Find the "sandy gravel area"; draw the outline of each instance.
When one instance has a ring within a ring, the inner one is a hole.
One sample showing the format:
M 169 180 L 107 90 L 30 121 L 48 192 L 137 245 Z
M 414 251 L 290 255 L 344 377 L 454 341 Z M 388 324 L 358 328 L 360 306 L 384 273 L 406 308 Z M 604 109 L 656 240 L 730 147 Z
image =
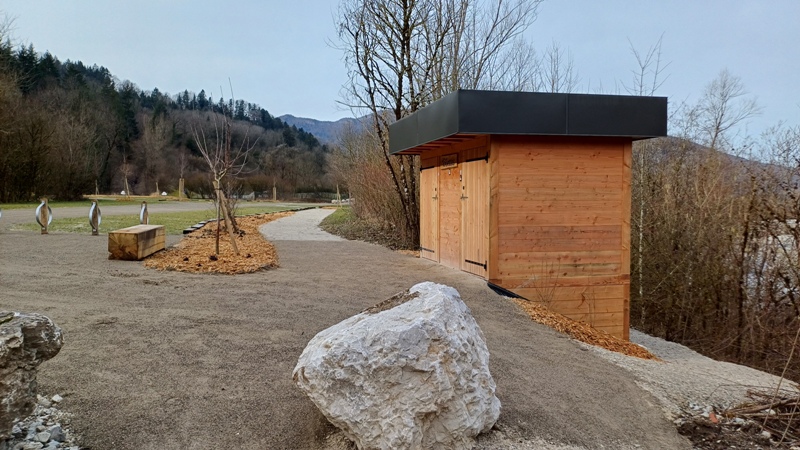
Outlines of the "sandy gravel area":
M 693 412 L 690 404 L 703 408 L 712 406 L 717 412 L 747 402 L 747 392 L 751 389 L 768 392 L 772 392 L 777 388 L 790 392 L 799 391 L 795 383 L 761 371 L 744 366 L 715 360 L 702 355 L 682 345 L 651 336 L 631 329 L 631 341 L 644 347 L 660 358 L 662 362 L 633 358 L 593 346 L 581 345 L 631 372 L 639 385 L 656 397 L 670 418 L 677 418 L 684 414 Z
M 291 381 L 292 368 L 312 335 L 418 282 L 430 280 L 457 288 L 483 330 L 491 353 L 491 369 L 503 408 L 497 432 L 481 440 L 481 448 L 540 448 L 546 441 L 556 448 L 690 448 L 663 413 L 657 399 L 636 384 L 633 374 L 544 326 L 532 322 L 517 306 L 488 289 L 485 282 L 468 274 L 370 244 L 348 241 L 276 240 L 281 268 L 247 275 L 203 275 L 147 270 L 141 263 L 107 260 L 106 236 L 0 231 L 0 309 L 45 313 L 65 330 L 65 344 L 60 354 L 40 367 L 39 386 L 45 394 L 61 393 L 65 397 L 61 409 L 74 414 L 73 428 L 84 435 L 84 444 L 94 449 L 320 449 L 328 445 L 333 429 Z

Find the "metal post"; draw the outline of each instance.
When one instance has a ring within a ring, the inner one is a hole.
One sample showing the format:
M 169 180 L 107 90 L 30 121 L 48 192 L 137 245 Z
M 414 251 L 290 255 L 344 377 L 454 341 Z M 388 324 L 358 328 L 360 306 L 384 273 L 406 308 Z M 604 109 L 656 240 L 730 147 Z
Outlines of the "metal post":
M 149 216 L 147 206 L 147 202 L 143 200 L 141 207 L 140 214 L 139 219 L 140 217 L 140 224 L 144 224 L 145 225 L 149 224 Z
M 92 235 L 95 236 L 99 235 L 99 227 L 101 223 L 101 214 L 98 202 L 97 200 L 93 200 L 90 208 L 89 217 L 89 222 L 92 229 Z
M 52 209 L 49 207 L 47 198 L 42 198 L 42 203 L 37 207 L 36 212 L 36 222 L 40 225 L 41 229 L 41 234 L 48 234 L 48 227 L 52 220 Z

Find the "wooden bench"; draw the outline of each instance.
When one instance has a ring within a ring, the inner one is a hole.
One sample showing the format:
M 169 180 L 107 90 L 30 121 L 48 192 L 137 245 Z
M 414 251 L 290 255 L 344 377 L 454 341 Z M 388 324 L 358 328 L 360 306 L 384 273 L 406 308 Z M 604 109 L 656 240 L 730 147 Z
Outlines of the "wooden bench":
M 109 259 L 132 260 L 141 260 L 148 256 L 161 250 L 165 249 L 165 229 L 163 225 L 137 225 L 109 232 L 108 237 L 108 243 Z

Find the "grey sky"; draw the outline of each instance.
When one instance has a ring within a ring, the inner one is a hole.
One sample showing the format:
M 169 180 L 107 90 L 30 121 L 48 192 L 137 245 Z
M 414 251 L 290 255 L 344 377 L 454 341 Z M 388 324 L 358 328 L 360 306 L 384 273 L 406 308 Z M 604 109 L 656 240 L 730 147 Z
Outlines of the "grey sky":
M 39 53 L 48 50 L 60 58 L 105 66 L 120 79 L 128 79 L 147 91 L 155 87 L 172 94 L 185 89 L 197 92 L 204 89 L 218 99 L 221 85 L 226 98 L 230 97 L 227 78 L 231 78 L 236 97 L 260 104 L 274 115 L 289 114 L 331 121 L 351 114 L 336 105 L 346 74 L 340 52 L 328 44 L 337 40 L 333 20 L 339 0 L 250 1 L 224 2 L 173 0 L 112 1 L 108 0 L 0 0 L 0 10 L 15 19 L 13 35 L 18 43 L 32 43 Z M 624 93 L 635 65 L 628 39 L 641 51 L 654 44 L 663 32 L 663 60 L 671 63 L 664 73 L 669 76 L 656 94 L 670 97 L 670 105 L 697 100 L 703 89 L 724 67 L 740 78 L 763 107 L 763 114 L 747 126 L 755 133 L 781 120 L 798 125 L 800 116 L 800 0 L 749 1 L 549 0 L 542 5 L 538 19 L 526 34 L 541 51 L 554 40 L 570 51 L 580 78 L 578 92 Z

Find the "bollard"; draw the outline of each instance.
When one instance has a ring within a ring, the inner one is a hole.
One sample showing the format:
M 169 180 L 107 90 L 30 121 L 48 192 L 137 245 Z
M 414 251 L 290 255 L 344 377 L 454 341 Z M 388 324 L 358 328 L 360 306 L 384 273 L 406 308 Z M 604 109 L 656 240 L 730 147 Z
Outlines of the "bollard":
M 41 234 L 48 234 L 48 227 L 52 221 L 52 209 L 49 207 L 47 198 L 43 198 L 41 204 L 37 207 L 36 212 L 36 222 L 40 225 L 41 229 Z
M 143 201 L 141 206 L 140 217 L 139 215 L 140 220 L 140 224 L 147 225 L 149 224 L 149 216 L 147 206 L 147 202 Z
M 89 222 L 92 229 L 92 235 L 95 236 L 99 235 L 99 227 L 102 221 L 100 209 L 97 200 L 93 200 L 90 208 L 89 215 Z

